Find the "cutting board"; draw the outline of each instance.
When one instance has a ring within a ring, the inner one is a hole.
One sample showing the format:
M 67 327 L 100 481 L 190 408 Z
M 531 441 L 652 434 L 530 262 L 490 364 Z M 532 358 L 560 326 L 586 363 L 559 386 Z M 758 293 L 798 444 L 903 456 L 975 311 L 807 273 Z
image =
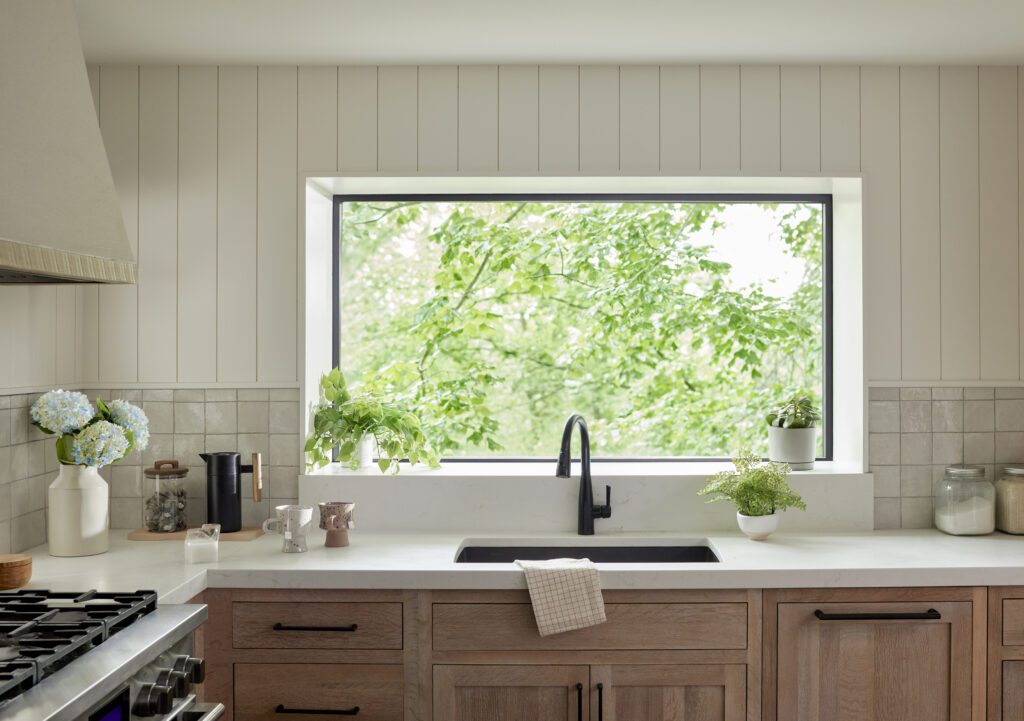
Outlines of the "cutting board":
M 151 532 L 144 529 L 137 529 L 126 534 L 129 541 L 181 541 L 185 539 L 186 531 L 165 533 Z M 240 531 L 220 534 L 220 541 L 251 541 L 264 534 L 260 527 L 243 527 Z

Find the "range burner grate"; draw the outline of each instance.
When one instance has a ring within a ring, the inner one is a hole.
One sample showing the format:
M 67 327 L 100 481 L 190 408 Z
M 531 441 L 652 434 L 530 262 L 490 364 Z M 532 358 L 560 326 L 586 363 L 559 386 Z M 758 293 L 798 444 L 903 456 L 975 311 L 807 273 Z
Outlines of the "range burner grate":
M 82 655 L 111 636 L 155 609 L 157 597 L 155 591 L 138 591 L 131 593 L 102 593 L 95 591 L 78 593 L 23 589 L 0 593 L 0 703 L 14 697 Z

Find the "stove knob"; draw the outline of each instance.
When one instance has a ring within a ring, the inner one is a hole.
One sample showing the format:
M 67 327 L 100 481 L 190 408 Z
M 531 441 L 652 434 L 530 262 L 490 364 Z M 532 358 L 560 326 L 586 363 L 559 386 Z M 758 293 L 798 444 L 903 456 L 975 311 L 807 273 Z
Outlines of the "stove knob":
M 173 666 L 174 670 L 186 672 L 191 683 L 203 683 L 205 679 L 205 662 L 202 658 L 185 655 L 180 655 L 175 658 Z
M 145 717 L 166 714 L 171 711 L 173 703 L 173 690 L 167 686 L 151 683 L 145 683 L 140 685 L 137 698 L 132 708 L 132 714 Z
M 174 697 L 183 697 L 188 693 L 191 683 L 187 673 L 169 668 L 161 668 L 157 670 L 156 684 L 171 688 Z

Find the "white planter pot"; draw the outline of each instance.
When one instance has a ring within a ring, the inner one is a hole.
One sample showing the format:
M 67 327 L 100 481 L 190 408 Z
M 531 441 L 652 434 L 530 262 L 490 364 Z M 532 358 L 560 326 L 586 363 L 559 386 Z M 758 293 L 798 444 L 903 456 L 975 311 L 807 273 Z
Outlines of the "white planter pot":
M 813 470 L 816 453 L 817 428 L 789 429 L 769 426 L 769 459 L 774 462 L 787 463 L 793 471 Z
M 737 512 L 737 520 L 740 530 L 752 540 L 762 541 L 765 540 L 778 529 L 780 514 L 777 512 L 773 514 L 765 516 L 747 516 Z
M 376 448 L 375 438 L 371 435 L 364 435 L 358 444 L 356 449 L 357 457 L 360 469 L 368 469 L 373 467 L 374 463 L 373 459 Z
M 50 555 L 64 557 L 87 556 L 108 552 L 109 490 L 106 481 L 99 475 L 97 466 L 62 465 L 58 476 L 48 488 L 48 531 Z

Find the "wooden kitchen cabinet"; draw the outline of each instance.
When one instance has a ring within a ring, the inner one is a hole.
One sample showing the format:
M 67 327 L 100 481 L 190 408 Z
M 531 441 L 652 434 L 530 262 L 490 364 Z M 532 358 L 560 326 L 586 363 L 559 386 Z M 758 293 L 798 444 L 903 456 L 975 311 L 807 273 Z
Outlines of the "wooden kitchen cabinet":
M 742 665 L 646 665 L 625 665 L 595 666 L 591 668 L 591 721 L 743 721 L 746 717 L 746 667 Z
M 589 716 L 588 702 L 589 672 L 588 666 L 538 665 L 434 665 L 433 677 L 434 719 L 449 721 L 576 721 Z
M 985 708 L 984 629 L 985 610 L 984 589 L 849 589 L 813 591 L 779 591 L 766 593 L 764 721 L 820 721 L 827 718 L 848 721 L 983 721 Z
M 991 587 L 988 594 L 988 661 L 988 721 L 1024 721 L 1024 587 Z

